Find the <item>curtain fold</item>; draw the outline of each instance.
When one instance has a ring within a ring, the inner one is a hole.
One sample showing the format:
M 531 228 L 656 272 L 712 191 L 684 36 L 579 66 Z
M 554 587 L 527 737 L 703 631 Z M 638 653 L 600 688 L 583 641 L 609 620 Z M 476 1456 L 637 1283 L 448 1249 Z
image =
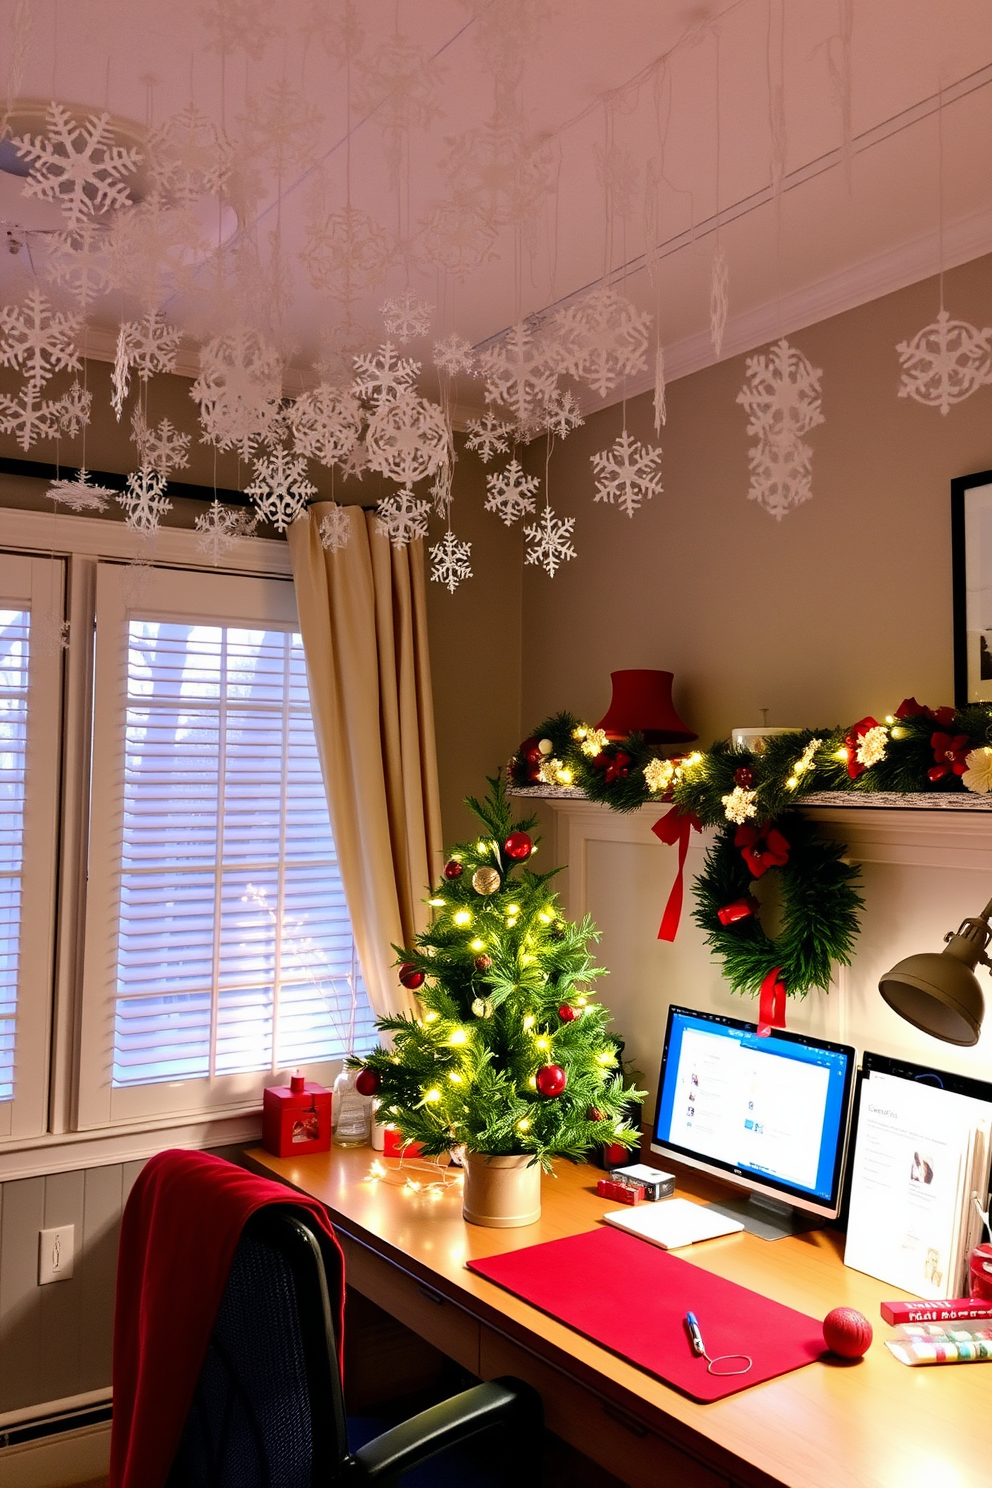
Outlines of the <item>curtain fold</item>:
M 442 849 L 422 544 L 418 541 L 397 552 L 375 528 L 374 515 L 354 506 L 345 508 L 350 524 L 350 541 L 336 553 L 323 549 L 318 528 L 328 504 L 318 503 L 289 528 L 288 535 L 314 723 L 335 842 L 361 966 L 372 1007 L 378 1016 L 415 1009 L 416 998 L 398 983 L 391 945 L 407 945 L 428 920 L 425 891 L 439 871 Z

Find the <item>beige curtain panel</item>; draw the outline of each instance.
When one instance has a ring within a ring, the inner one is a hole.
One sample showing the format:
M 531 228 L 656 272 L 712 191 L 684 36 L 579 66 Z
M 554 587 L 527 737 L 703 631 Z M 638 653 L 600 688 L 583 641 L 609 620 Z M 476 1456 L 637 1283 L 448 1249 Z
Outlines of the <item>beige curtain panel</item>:
M 323 549 L 318 526 L 331 507 L 320 502 L 290 526 L 288 535 L 314 720 L 332 826 L 363 975 L 373 1009 L 379 1016 L 414 1009 L 416 999 L 399 984 L 391 945 L 407 945 L 427 921 L 426 890 L 439 870 L 442 850 L 433 709 L 427 636 L 423 554 L 420 540 L 397 552 L 375 528 L 374 515 L 354 506 L 345 508 L 350 524 L 350 541 L 336 553 Z

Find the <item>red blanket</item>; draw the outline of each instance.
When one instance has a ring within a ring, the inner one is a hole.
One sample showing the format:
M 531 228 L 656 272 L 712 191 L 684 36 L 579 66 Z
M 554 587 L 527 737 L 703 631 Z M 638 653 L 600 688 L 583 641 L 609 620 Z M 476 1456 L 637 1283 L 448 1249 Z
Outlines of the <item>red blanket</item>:
M 109 1488 L 163 1488 L 179 1443 L 242 1228 L 256 1209 L 278 1202 L 309 1210 L 341 1259 L 337 1276 L 327 1275 L 340 1348 L 343 1341 L 344 1261 L 320 1203 L 206 1153 L 171 1150 L 157 1155 L 147 1163 L 131 1191 L 122 1220 L 117 1275 L 113 1359 L 113 1418 Z

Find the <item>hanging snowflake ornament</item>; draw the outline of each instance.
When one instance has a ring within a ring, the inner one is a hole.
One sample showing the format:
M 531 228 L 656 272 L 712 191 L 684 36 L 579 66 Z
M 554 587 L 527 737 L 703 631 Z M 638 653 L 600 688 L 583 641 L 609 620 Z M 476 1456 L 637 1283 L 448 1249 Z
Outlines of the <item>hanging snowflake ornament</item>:
M 94 215 L 129 206 L 132 198 L 126 179 L 135 172 L 142 159 L 141 150 L 119 146 L 109 125 L 110 113 L 89 116 L 82 124 L 75 120 L 64 105 L 53 101 L 46 112 L 46 132 L 33 138 L 29 135 L 12 138 L 11 143 L 21 157 L 31 163 L 31 172 L 21 188 L 23 195 L 56 202 L 71 228 L 76 229 Z
M 381 499 L 376 508 L 377 517 L 376 526 L 378 531 L 389 539 L 394 548 L 401 549 L 413 540 L 421 538 L 427 534 L 430 506 L 428 502 L 417 499 L 410 487 L 405 487 L 397 493 Z
M 214 566 L 244 538 L 253 532 L 258 518 L 248 514 L 245 510 L 223 505 L 216 497 L 206 512 L 196 517 L 194 526 L 198 534 L 196 542 L 197 549 L 208 556 Z
M 442 541 L 430 547 L 432 563 L 430 576 L 432 581 L 442 583 L 452 595 L 461 582 L 472 577 L 472 570 L 469 560 L 472 546 L 470 542 L 459 542 L 449 528 Z
M 645 370 L 651 315 L 640 311 L 627 299 L 610 286 L 603 286 L 557 313 L 553 318 L 552 327 L 560 352 L 562 370 L 579 381 L 588 384 L 600 397 L 604 396 L 623 378 Z
M 611 447 L 592 456 L 591 463 L 597 476 L 594 500 L 616 505 L 631 518 L 642 502 L 663 493 L 659 468 L 663 452 L 659 447 L 645 446 L 631 436 L 625 428 Z
M 402 484 L 409 484 L 431 475 L 444 459 L 448 446 L 448 428 L 443 412 L 439 407 L 410 390 L 406 390 L 393 400 L 381 402 L 370 421 L 364 438 L 370 468 Z
M 152 310 L 140 321 L 122 322 L 119 328 L 112 384 L 113 389 L 112 404 L 119 420 L 127 393 L 132 370 L 143 381 L 147 382 L 155 373 L 169 374 L 174 371 L 181 337 L 180 331 L 169 325 L 158 311 Z
M 58 401 L 58 425 L 60 432 L 71 438 L 75 437 L 89 424 L 92 405 L 92 393 L 84 387 L 75 379 L 69 389 Z
M 728 311 L 728 291 L 729 275 L 725 251 L 722 244 L 718 244 L 712 261 L 711 278 L 710 331 L 713 350 L 716 357 L 720 358 Z
M 659 343 L 656 350 L 654 392 L 653 402 L 654 428 L 656 435 L 660 435 L 662 427 L 667 423 L 666 383 L 663 346 Z
M 173 470 L 187 467 L 189 463 L 188 452 L 192 436 L 179 432 L 167 417 L 162 419 L 156 428 L 148 426 L 140 409 L 136 409 L 132 419 L 132 439 L 136 446 L 140 464 L 154 470 L 165 477 Z
M 244 491 L 253 501 L 261 517 L 282 532 L 303 513 L 309 501 L 317 494 L 316 487 L 306 479 L 306 467 L 304 459 L 292 455 L 282 448 L 277 448 L 270 454 L 263 456 L 253 464 L 254 478 Z
M 517 430 L 522 438 L 527 438 L 540 426 L 543 409 L 547 399 L 556 388 L 560 363 L 556 347 L 522 320 L 479 356 L 479 373 L 485 378 L 486 401 L 501 405 L 511 413 Z
M 225 56 L 237 49 L 242 50 L 255 61 L 261 61 L 270 39 L 278 35 L 278 27 L 272 23 L 272 10 L 265 0 L 210 0 L 200 8 L 203 23 L 213 33 L 207 47 Z
M 0 394 L 0 431 L 16 438 L 22 449 L 27 450 L 39 439 L 51 439 L 59 433 L 61 406 L 60 401 L 43 399 L 36 388 L 26 381 L 17 395 Z
M 533 224 L 544 199 L 555 188 L 557 164 L 554 148 L 549 141 L 528 137 L 519 124 L 504 113 L 448 141 L 448 151 L 443 167 L 448 178 L 453 201 L 475 205 L 483 222 L 492 229 L 513 225 L 525 227 Z
M 475 368 L 475 353 L 472 344 L 456 332 L 452 332 L 445 338 L 434 343 L 433 358 L 435 366 L 443 375 L 454 376 L 463 373 L 470 374 Z
M 190 103 L 183 109 L 167 118 L 147 138 L 147 153 L 149 177 L 152 188 L 170 204 L 188 206 L 204 196 L 220 192 L 230 176 L 232 167 L 230 146 L 220 135 L 214 123 Z
M 395 244 L 376 220 L 355 208 L 348 207 L 332 214 L 312 213 L 306 222 L 304 240 L 300 255 L 312 287 L 348 304 L 370 293 L 381 284 L 396 256 Z
M 418 299 L 408 287 L 400 295 L 387 299 L 380 308 L 387 335 L 396 337 L 400 345 L 428 334 L 432 318 L 436 307 Z
M 488 495 L 483 509 L 498 515 L 505 525 L 509 526 L 525 514 L 532 514 L 535 509 L 535 494 L 539 487 L 539 477 L 526 476 L 518 461 L 514 458 L 504 471 L 491 473 L 486 479 Z
M 167 296 L 197 288 L 197 270 L 209 255 L 211 244 L 203 222 L 190 207 L 169 207 L 161 197 L 151 194 L 128 211 L 116 214 L 106 233 L 108 270 L 111 287 L 149 307 L 157 305 Z
M 360 439 L 353 446 L 341 463 L 342 476 L 346 479 L 356 479 L 361 481 L 368 466 L 367 453 L 364 440 Z
M 297 398 L 289 412 L 289 425 L 292 431 L 295 453 L 329 466 L 341 461 L 355 445 L 361 433 L 363 414 L 358 398 L 351 389 L 334 387 L 327 383 L 322 383 Z
M 331 502 L 328 511 L 321 517 L 318 527 L 318 531 L 323 548 L 333 553 L 341 551 L 347 547 L 352 537 L 351 516 L 347 507 Z
M 55 233 L 46 238 L 44 268 L 46 278 L 68 293 L 84 312 L 111 289 L 107 233 L 104 227 L 88 221 L 76 230 Z
M 242 327 L 214 338 L 201 352 L 199 376 L 191 387 L 190 395 L 198 405 L 205 438 L 222 449 L 237 448 L 243 459 L 250 459 L 259 442 L 271 442 L 281 428 L 282 362 L 276 350 L 256 331 Z
M 503 454 L 509 451 L 509 436 L 512 431 L 511 425 L 499 420 L 491 410 L 487 410 L 480 418 L 468 420 L 466 426 L 469 433 L 466 443 L 467 447 L 478 453 L 484 463 L 488 463 L 498 454 Z
M 552 578 L 563 563 L 576 557 L 576 551 L 570 540 L 574 528 L 575 518 L 556 518 L 550 507 L 544 507 L 540 522 L 524 527 L 524 533 L 530 544 L 526 550 L 525 563 L 530 564 L 540 564 Z
M 427 266 L 441 269 L 458 280 L 463 280 L 473 271 L 497 255 L 497 228 L 486 210 L 479 202 L 459 199 L 442 203 L 432 209 L 423 222 L 418 240 L 420 253 Z
M 124 492 L 117 495 L 117 501 L 125 510 L 127 523 L 130 527 L 147 534 L 157 531 L 161 518 L 171 509 L 172 504 L 165 496 L 166 478 L 158 472 L 141 466 L 138 471 L 129 474 Z
M 395 400 L 411 388 L 421 370 L 421 364 L 416 361 L 399 357 L 392 342 L 388 339 L 373 353 L 365 353 L 354 358 L 355 373 L 354 390 L 358 396 L 371 402 L 378 407 L 382 403 Z
M 749 495 L 780 521 L 788 510 L 811 498 L 811 450 L 801 436 L 824 421 L 820 395 L 821 370 L 814 368 L 805 356 L 783 339 L 764 354 L 746 359 L 746 382 L 736 399 L 748 412 L 747 433 L 758 440 L 748 453 L 751 472 Z
M 899 397 L 908 397 L 927 406 L 939 407 L 942 414 L 946 416 L 951 406 L 965 400 L 981 387 L 992 383 L 992 326 L 981 329 L 961 320 L 952 320 L 946 310 L 941 309 L 936 320 L 923 328 L 909 341 L 900 342 L 896 347 L 903 370 L 899 391 Z
M 812 449 L 805 441 L 795 438 L 780 440 L 762 440 L 752 446 L 749 452 L 749 468 L 751 472 L 748 499 L 754 500 L 779 521 L 794 507 L 812 499 L 811 472 Z
M 442 461 L 435 474 L 430 490 L 431 503 L 434 510 L 447 521 L 449 517 L 451 504 L 453 499 L 453 466 L 455 458 L 449 431 L 449 446 Z
M 45 295 L 34 287 L 20 304 L 6 304 L 0 310 L 0 364 L 21 373 L 30 387 L 38 391 L 56 372 L 62 370 L 80 370 L 83 365 L 75 342 L 82 327 L 82 318 L 76 314 L 55 310 Z
M 555 389 L 545 400 L 543 423 L 544 428 L 560 439 L 564 439 L 576 428 L 584 424 L 576 398 L 570 390 Z
M 119 494 L 111 488 L 91 484 L 90 473 L 81 467 L 73 480 L 63 479 L 55 481 L 45 493 L 57 506 L 64 506 L 76 513 L 98 511 L 103 511 L 111 498 Z

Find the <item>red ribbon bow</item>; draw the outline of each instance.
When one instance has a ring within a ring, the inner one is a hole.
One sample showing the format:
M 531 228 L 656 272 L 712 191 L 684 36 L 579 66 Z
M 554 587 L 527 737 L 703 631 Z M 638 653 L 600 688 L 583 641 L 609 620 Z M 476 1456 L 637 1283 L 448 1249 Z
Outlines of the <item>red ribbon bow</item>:
M 739 921 L 753 916 L 757 907 L 755 901 L 748 896 L 744 896 L 724 906 L 717 911 L 717 916 L 721 924 L 726 927 Z
M 857 760 L 857 751 L 860 741 L 871 728 L 877 727 L 877 720 L 871 716 L 867 716 L 855 724 L 845 737 L 843 748 L 846 755 L 848 775 L 853 780 L 857 779 L 865 770 L 866 766 Z
M 615 780 L 624 779 L 629 775 L 629 768 L 632 761 L 632 756 L 622 751 L 610 752 L 602 749 L 593 762 L 596 768 L 604 770 L 606 783 L 611 783 Z
M 702 821 L 692 813 L 683 811 L 677 804 L 651 828 L 653 832 L 666 845 L 678 845 L 679 852 L 676 877 L 667 902 L 658 934 L 659 939 L 671 942 L 675 939 L 679 926 L 684 894 L 684 870 L 691 830 L 702 831 Z
M 758 1036 L 767 1037 L 773 1027 L 784 1028 L 786 1023 L 785 1013 L 787 990 L 781 978 L 781 968 L 775 967 L 767 974 L 761 985 L 759 996 L 759 1021 L 757 1031 Z
M 972 747 L 966 734 L 952 736 L 945 732 L 937 731 L 931 737 L 931 746 L 934 753 L 935 765 L 928 770 L 928 778 L 935 783 L 950 774 L 963 775 L 968 767 L 966 757 Z
M 767 822 L 761 827 L 741 825 L 735 833 L 735 845 L 739 847 L 753 877 L 760 877 L 771 868 L 784 866 L 789 860 L 789 843 L 779 830 Z

